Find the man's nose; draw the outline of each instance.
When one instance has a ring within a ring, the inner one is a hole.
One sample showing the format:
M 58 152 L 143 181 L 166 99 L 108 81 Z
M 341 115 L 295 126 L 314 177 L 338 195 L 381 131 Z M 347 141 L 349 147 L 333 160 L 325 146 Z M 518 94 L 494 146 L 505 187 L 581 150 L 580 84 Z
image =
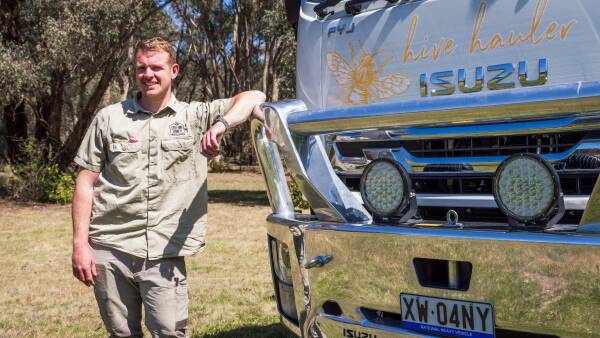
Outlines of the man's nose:
M 150 68 L 146 68 L 142 73 L 141 75 L 145 77 L 151 77 L 153 76 L 153 72 Z

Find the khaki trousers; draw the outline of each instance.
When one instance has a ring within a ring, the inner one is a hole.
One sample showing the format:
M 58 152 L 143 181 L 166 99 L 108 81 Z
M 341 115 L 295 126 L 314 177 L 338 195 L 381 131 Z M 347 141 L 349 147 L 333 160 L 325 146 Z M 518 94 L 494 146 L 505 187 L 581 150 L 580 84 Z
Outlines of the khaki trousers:
M 188 313 L 188 294 L 186 276 L 185 262 L 183 257 L 166 258 L 155 260 L 148 260 L 134 256 L 103 246 L 92 244 L 95 256 L 97 273 L 94 290 L 102 319 L 111 337 L 142 337 L 141 319 L 143 306 L 146 326 L 153 337 L 186 337 Z

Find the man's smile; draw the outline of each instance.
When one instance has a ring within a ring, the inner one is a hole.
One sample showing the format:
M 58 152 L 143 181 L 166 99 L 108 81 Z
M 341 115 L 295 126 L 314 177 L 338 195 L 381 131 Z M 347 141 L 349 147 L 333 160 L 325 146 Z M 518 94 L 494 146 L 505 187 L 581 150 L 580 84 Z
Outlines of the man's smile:
M 153 87 L 158 85 L 158 82 L 153 80 L 145 80 L 142 82 L 146 89 L 152 89 Z

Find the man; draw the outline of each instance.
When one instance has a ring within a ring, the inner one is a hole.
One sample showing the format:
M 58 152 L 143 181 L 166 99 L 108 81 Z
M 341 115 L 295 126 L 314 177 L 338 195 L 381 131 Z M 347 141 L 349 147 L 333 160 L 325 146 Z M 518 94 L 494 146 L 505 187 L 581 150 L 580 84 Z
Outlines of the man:
M 93 285 L 101 316 L 111 336 L 142 336 L 141 321 L 143 303 L 146 325 L 153 337 L 185 337 L 188 299 L 184 257 L 199 252 L 204 245 L 207 209 L 206 158 L 218 154 L 221 139 L 228 127 L 240 124 L 265 100 L 264 93 L 257 91 L 243 92 L 231 98 L 205 103 L 196 102 L 186 103 L 178 101 L 171 92 L 171 86 L 179 71 L 170 42 L 161 38 L 154 38 L 138 43 L 135 56 L 136 82 L 140 92 L 137 98 L 109 106 L 99 111 L 90 126 L 75 158 L 75 162 L 81 167 L 77 180 L 73 200 L 73 275 L 87 285 Z

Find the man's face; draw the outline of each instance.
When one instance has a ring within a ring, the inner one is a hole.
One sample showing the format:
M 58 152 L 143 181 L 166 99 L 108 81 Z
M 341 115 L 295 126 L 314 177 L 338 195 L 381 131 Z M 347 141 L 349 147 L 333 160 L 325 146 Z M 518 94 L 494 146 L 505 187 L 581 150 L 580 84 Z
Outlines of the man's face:
M 170 92 L 172 80 L 177 76 L 179 68 L 178 64 L 171 64 L 169 61 L 169 54 L 163 51 L 152 51 L 138 50 L 135 57 L 136 71 L 136 80 L 137 86 L 143 97 L 153 99 L 161 99 Z

